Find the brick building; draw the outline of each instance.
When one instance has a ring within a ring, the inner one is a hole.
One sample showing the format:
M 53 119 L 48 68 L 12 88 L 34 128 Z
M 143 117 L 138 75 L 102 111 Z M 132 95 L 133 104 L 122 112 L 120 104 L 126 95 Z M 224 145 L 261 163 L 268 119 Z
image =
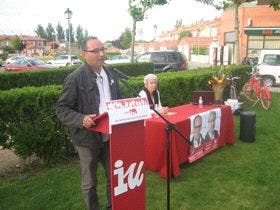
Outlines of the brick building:
M 45 39 L 38 37 L 31 36 L 27 35 L 20 35 L 18 36 L 22 42 L 25 46 L 25 49 L 21 53 L 29 56 L 42 56 L 44 53 Z M 12 47 L 12 39 L 16 36 L 14 35 L 0 35 L 0 49 L 2 49 L 7 46 L 10 47 Z M 2 53 L 4 52 L 3 50 Z
M 245 57 L 254 57 L 259 55 L 261 49 L 280 49 L 280 11 L 275 11 L 267 5 L 266 1 L 256 1 L 244 4 L 239 7 L 239 23 L 240 55 L 240 61 Z M 234 35 L 234 14 L 233 9 L 228 9 L 221 15 L 220 36 L 219 38 L 220 46 L 226 46 L 228 50 L 229 63 L 233 63 L 234 51 L 235 53 L 234 44 L 235 40 Z
M 227 8 L 220 17 L 210 21 L 201 21 L 197 23 L 177 29 L 171 30 L 163 33 L 158 37 L 157 42 L 158 50 L 165 47 L 167 40 L 179 40 L 180 32 L 190 30 L 192 34 L 192 38 L 183 38 L 183 40 L 179 41 L 177 49 L 182 52 L 191 60 L 195 57 L 195 61 L 204 62 L 215 64 L 223 61 L 223 64 L 231 64 L 233 61 L 235 51 L 234 46 L 235 41 L 234 22 L 234 12 L 233 8 Z M 274 9 L 269 6 L 269 1 L 265 0 L 260 0 L 256 1 L 248 2 L 239 6 L 239 27 L 240 61 L 245 57 L 258 57 L 261 49 L 280 49 L 280 11 L 274 11 Z M 208 58 L 204 55 L 202 60 L 200 60 L 191 54 L 192 48 L 201 48 L 199 47 L 208 48 Z M 154 44 L 152 43 L 144 45 L 146 49 L 156 49 L 153 47 L 148 47 Z

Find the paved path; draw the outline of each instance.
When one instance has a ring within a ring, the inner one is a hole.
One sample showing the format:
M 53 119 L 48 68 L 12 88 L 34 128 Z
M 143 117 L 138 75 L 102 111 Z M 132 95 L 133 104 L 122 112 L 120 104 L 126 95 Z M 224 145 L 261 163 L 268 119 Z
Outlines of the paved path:
M 280 87 L 279 86 L 277 87 L 271 87 L 268 89 L 272 92 L 280 92 Z
M 0 177 L 2 177 L 15 171 L 16 170 L 20 170 L 23 163 L 23 161 L 17 156 L 15 154 L 12 150 L 4 149 L 0 149 Z

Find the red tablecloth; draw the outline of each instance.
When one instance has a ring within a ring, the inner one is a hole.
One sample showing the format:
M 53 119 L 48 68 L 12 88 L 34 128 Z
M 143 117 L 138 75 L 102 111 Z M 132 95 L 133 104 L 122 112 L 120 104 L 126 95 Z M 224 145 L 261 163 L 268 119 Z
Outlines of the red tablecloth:
M 165 133 L 166 123 L 160 118 L 156 118 L 154 117 L 146 121 L 145 136 L 145 164 L 147 169 L 154 171 L 160 171 L 160 175 L 165 178 L 167 177 L 167 173 L 166 140 L 166 131 Z M 164 115 L 165 118 L 176 125 L 177 129 L 181 131 L 188 139 L 190 135 L 190 121 L 189 117 L 196 114 L 218 108 L 217 106 L 213 105 L 205 105 L 201 108 L 198 107 L 198 105 L 187 104 L 187 105 L 178 106 L 170 109 L 170 112 L 176 113 L 172 115 Z M 183 163 L 188 161 L 189 153 L 189 143 L 180 136 L 173 131 L 171 133 L 171 173 L 172 177 L 177 177 L 180 173 L 179 168 L 179 164 Z M 220 136 L 218 140 L 218 145 L 221 146 L 225 144 L 234 144 L 235 141 L 234 136 L 234 127 L 233 116 L 232 111 L 230 106 L 223 105 L 218 107 L 221 108 L 221 121 Z

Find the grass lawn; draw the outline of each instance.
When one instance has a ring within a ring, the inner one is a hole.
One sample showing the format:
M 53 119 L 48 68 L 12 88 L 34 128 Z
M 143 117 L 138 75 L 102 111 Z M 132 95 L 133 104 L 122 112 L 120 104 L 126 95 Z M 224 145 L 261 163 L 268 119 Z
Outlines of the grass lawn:
M 272 105 L 270 110 L 266 111 L 262 109 L 260 103 L 253 107 L 246 103 L 242 106 L 247 110 L 252 110 L 256 112 L 256 141 L 253 143 L 247 143 L 239 140 L 239 117 L 235 115 L 235 130 L 236 142 L 233 146 L 227 145 L 208 155 L 202 159 L 191 165 L 187 164 L 181 166 L 181 175 L 171 182 L 171 209 L 177 210 L 192 209 L 280 209 L 280 136 L 279 132 L 280 116 L 280 94 L 275 92 L 272 96 Z M 85 209 L 80 190 L 80 170 L 78 162 L 74 162 L 66 165 L 59 165 L 54 168 L 48 169 L 43 169 L 38 172 L 28 174 L 28 179 L 21 179 L 17 176 L 7 178 L 0 180 L 0 209 L 6 210 L 11 209 L 24 209 L 28 210 L 47 209 Z M 166 209 L 166 182 L 158 174 L 148 171 L 146 178 L 146 210 L 159 210 Z M 103 170 L 100 166 L 99 175 L 101 180 L 99 185 L 100 199 L 101 204 L 104 210 L 106 205 L 105 196 L 105 181 L 103 177 Z

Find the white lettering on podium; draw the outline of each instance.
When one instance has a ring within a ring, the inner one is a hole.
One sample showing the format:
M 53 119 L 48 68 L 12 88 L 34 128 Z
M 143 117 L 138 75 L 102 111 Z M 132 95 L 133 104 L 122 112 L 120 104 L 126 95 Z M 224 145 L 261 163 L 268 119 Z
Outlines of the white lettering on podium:
M 135 169 L 137 163 L 133 163 L 129 166 L 128 170 L 124 173 L 123 162 L 122 160 L 117 160 L 114 165 L 116 169 L 114 169 L 114 175 L 117 175 L 118 177 L 118 184 L 114 189 L 114 194 L 115 196 L 119 195 L 128 191 L 128 187 L 129 189 L 133 189 L 137 186 L 138 187 L 142 184 L 144 176 L 144 175 L 141 171 L 144 164 L 144 161 L 140 161 L 139 165 L 135 174 L 133 177 Z M 127 176 L 127 183 L 125 183 L 125 179 Z

